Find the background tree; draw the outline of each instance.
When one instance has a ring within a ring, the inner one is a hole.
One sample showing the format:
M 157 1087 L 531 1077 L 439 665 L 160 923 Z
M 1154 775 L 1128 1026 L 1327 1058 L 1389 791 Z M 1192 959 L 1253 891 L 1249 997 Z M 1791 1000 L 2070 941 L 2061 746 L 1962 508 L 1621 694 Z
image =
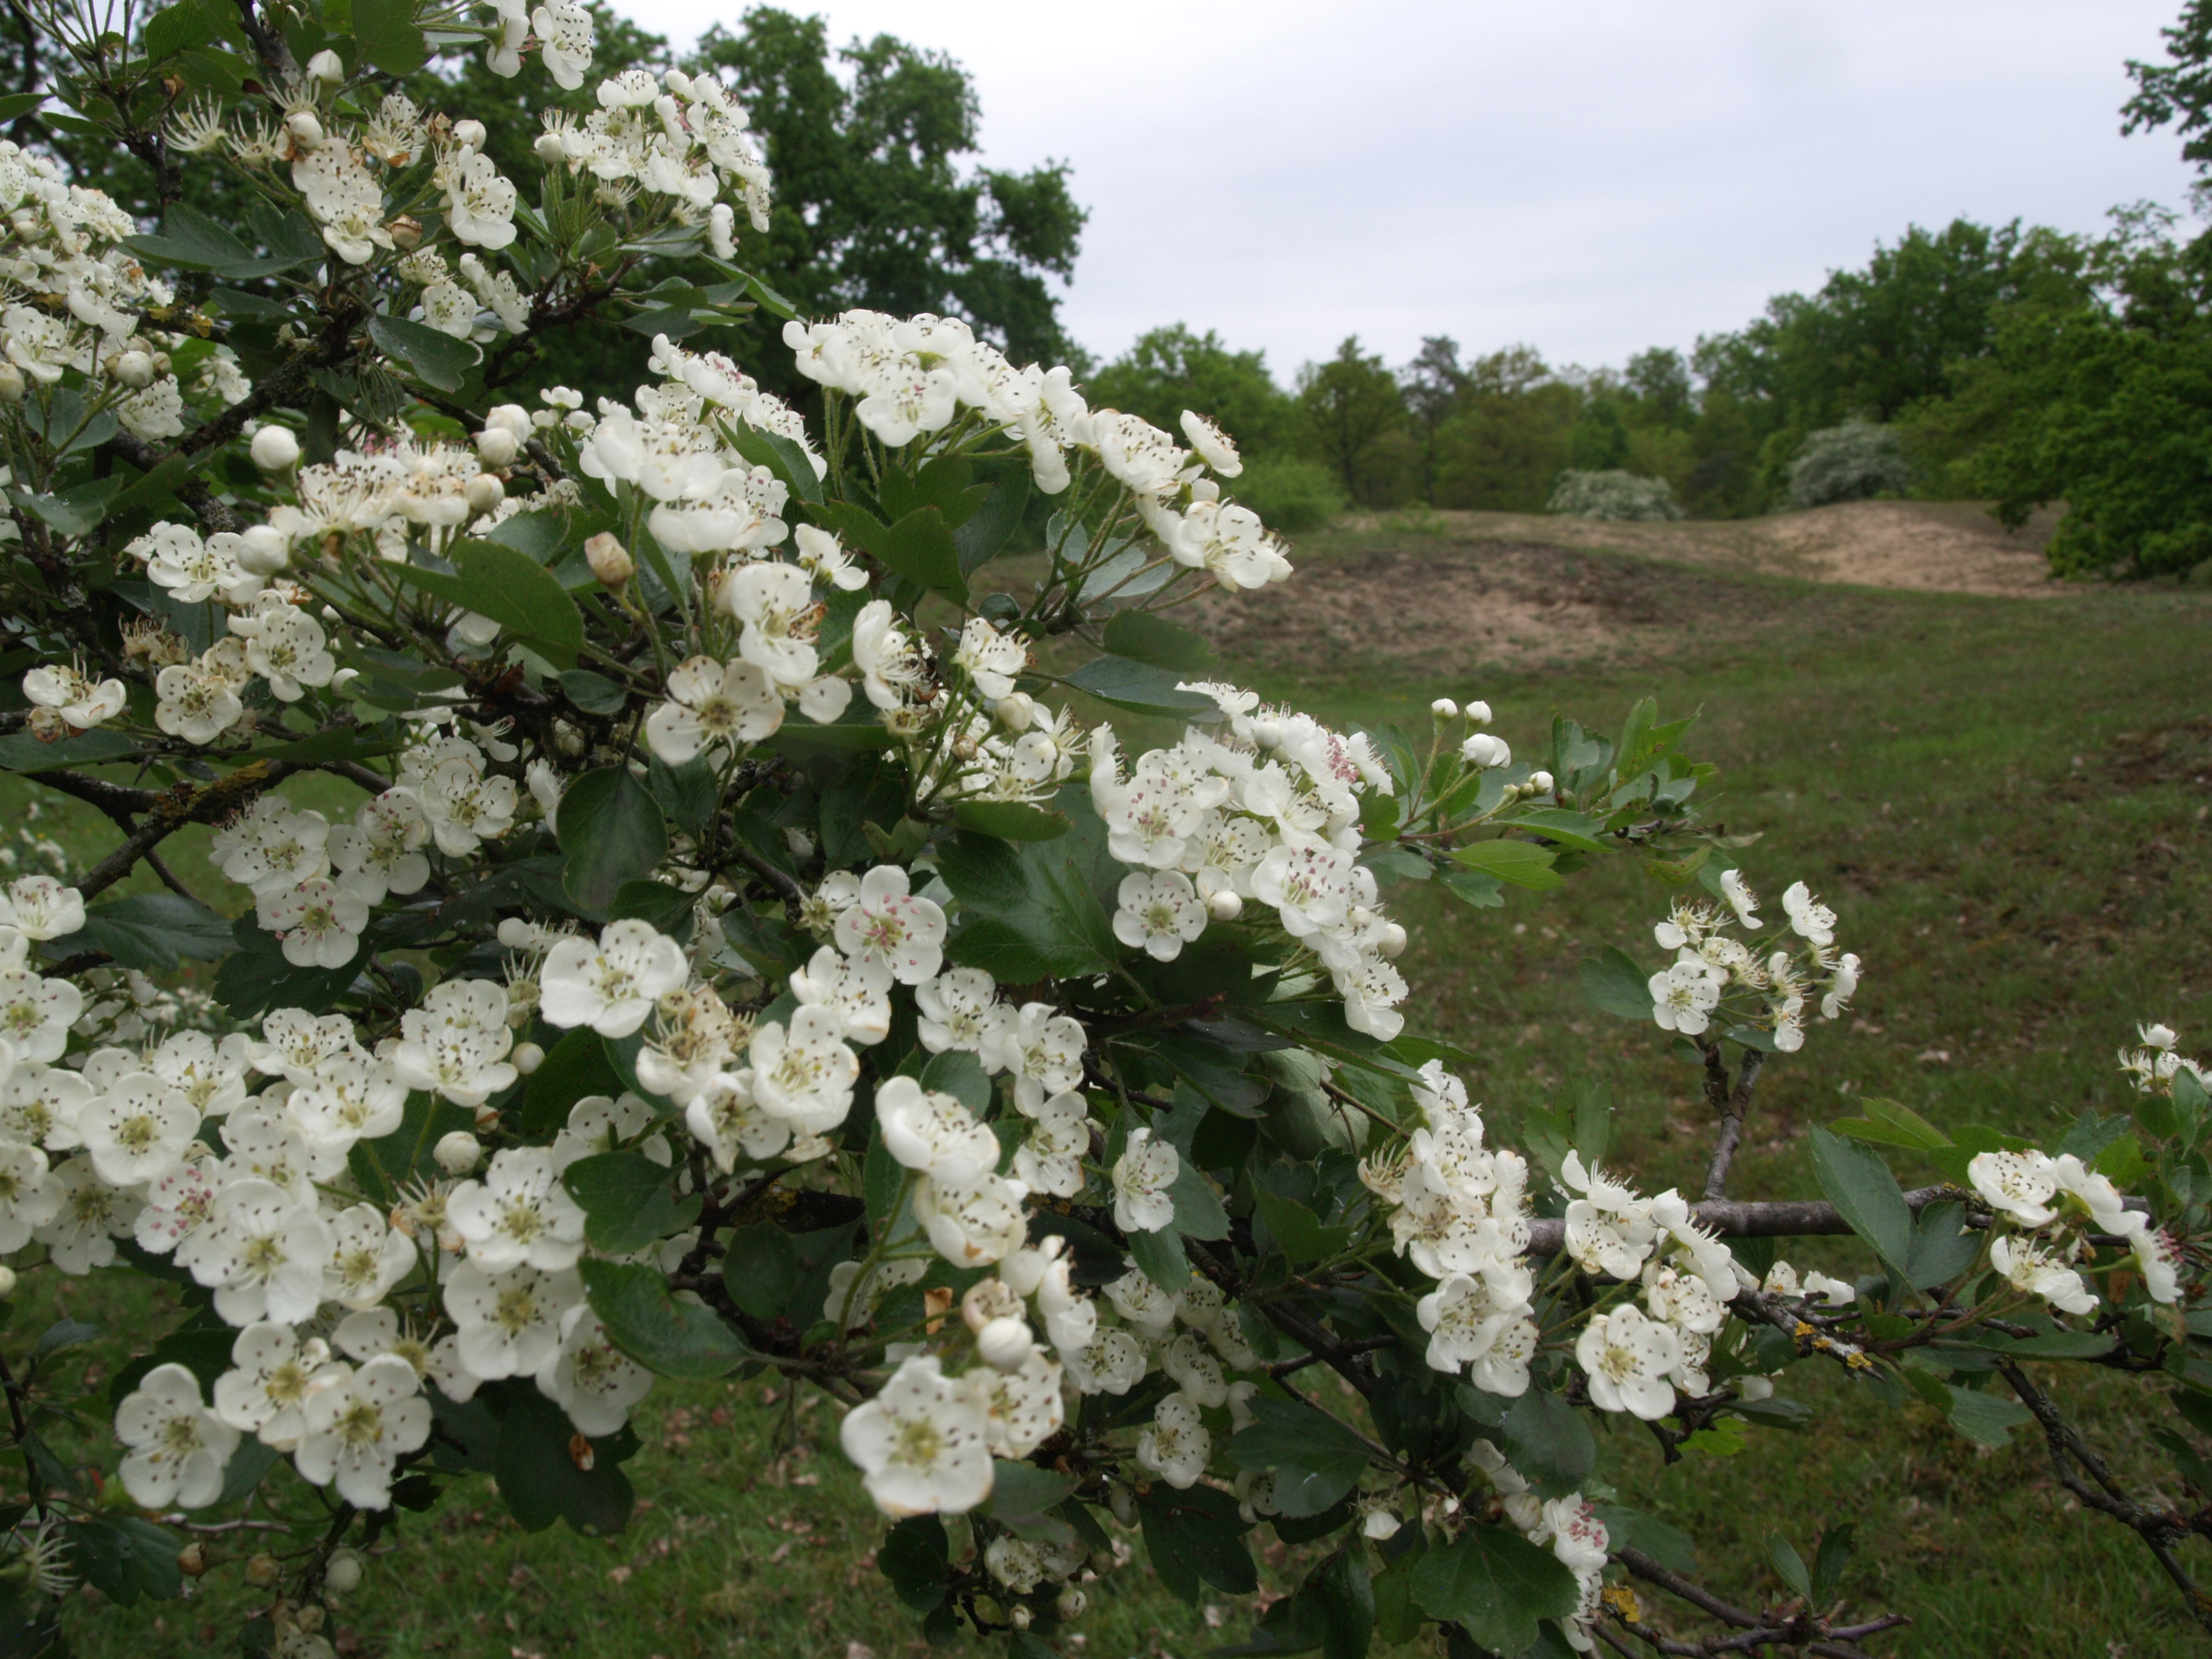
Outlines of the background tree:
M 1183 410 L 1209 410 L 1249 459 L 1291 451 L 1299 441 L 1299 408 L 1268 371 L 1263 351 L 1232 351 L 1212 329 L 1200 336 L 1180 322 L 1146 331 L 1122 355 L 1090 377 L 1090 393 L 1095 403 L 1136 414 L 1165 430 L 1175 431 Z
M 1067 350 L 1052 279 L 1070 279 L 1086 214 L 1069 192 L 1067 164 L 1050 161 L 1021 173 L 961 165 L 978 149 L 980 106 L 970 75 L 955 59 L 884 34 L 833 49 L 825 18 L 756 6 L 732 31 L 709 29 L 686 67 L 724 73 L 744 99 L 777 185 L 771 227 L 755 272 L 805 315 L 827 314 L 848 307 L 961 316 L 1019 360 L 1063 361 Z M 741 356 L 750 367 L 781 355 L 758 349 Z M 764 347 L 770 337 L 764 319 L 753 330 Z
M 1381 355 L 1362 353 L 1357 335 L 1346 336 L 1334 356 L 1322 363 L 1307 363 L 1297 375 L 1298 401 L 1309 441 L 1318 457 L 1334 471 L 1352 500 L 1364 505 L 1395 505 L 1410 483 L 1412 443 L 1404 432 L 1406 406 L 1397 378 L 1387 368 Z
M 1420 350 L 1400 374 L 1402 395 L 1419 449 L 1419 488 L 1421 498 L 1433 503 L 1437 489 L 1441 431 L 1457 410 L 1468 383 L 1468 370 L 1460 363 L 1458 343 L 1448 336 L 1425 337 Z

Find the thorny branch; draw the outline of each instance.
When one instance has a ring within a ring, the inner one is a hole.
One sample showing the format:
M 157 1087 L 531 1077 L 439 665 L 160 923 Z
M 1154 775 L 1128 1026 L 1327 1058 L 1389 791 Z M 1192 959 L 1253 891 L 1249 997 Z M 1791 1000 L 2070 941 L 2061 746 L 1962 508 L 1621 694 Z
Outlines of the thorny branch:
M 1614 1609 L 1619 1627 L 1660 1654 L 1699 1659 L 1710 1656 L 1751 1652 L 1767 1646 L 1788 1646 L 1828 1659 L 1867 1659 L 1856 1643 L 1869 1636 L 1911 1624 L 1909 1617 L 1893 1613 L 1847 1626 L 1837 1626 L 1803 1606 L 1790 1604 L 1776 1612 L 1757 1612 L 1729 1603 L 1633 1547 L 1623 1547 L 1613 1555 L 1632 1575 L 1668 1592 L 1734 1629 L 1736 1633 L 1691 1641 L 1672 1638 L 1648 1627 L 1641 1619 L 1631 1621 Z M 1595 1626 L 1619 1652 L 1633 1652 L 1613 1634 L 1615 1626 L 1601 1624 Z
M 2041 1425 L 2057 1480 L 2085 1507 L 2100 1512 L 2136 1532 L 2180 1594 L 2202 1629 L 2212 1633 L 2212 1599 L 2178 1561 L 2172 1547 L 2194 1532 L 2212 1535 L 2212 1510 L 2191 1516 L 2130 1500 L 2108 1466 L 2015 1362 L 2005 1361 L 1997 1368 L 2013 1391 Z

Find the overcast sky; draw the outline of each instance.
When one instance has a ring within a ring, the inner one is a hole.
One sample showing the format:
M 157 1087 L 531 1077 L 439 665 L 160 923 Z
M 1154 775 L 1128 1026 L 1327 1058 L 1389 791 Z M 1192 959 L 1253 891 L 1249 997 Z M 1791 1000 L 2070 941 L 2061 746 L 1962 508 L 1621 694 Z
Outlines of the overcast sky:
M 786 0 L 829 15 L 833 40 L 888 31 L 959 58 L 979 88 L 985 160 L 1001 167 L 1065 159 L 1091 218 L 1064 314 L 1075 337 L 1109 356 L 1147 327 L 1179 319 L 1266 352 L 1280 375 L 1352 333 L 1399 362 L 1429 333 L 1449 333 L 1473 352 L 1527 340 L 1555 362 L 1618 363 L 1637 349 L 1740 326 L 1776 291 L 1810 288 L 1915 222 L 2012 219 L 2092 231 L 2114 203 L 2152 197 L 2178 206 L 2189 178 L 2172 133 L 2118 137 L 2126 58 L 2154 58 L 2180 0 L 1130 0 L 1054 5 L 1012 0 Z M 640 21 L 684 43 L 733 9 L 729 0 L 627 0 Z

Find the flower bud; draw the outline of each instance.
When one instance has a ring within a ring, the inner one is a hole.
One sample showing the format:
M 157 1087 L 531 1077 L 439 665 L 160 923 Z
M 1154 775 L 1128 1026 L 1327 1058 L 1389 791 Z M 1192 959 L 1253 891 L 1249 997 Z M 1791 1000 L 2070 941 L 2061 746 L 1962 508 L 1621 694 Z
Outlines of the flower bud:
M 678 70 L 672 69 L 664 72 L 662 78 L 664 85 L 669 92 L 683 98 L 690 98 L 693 89 L 693 82 L 687 74 Z
M 1477 725 L 1489 724 L 1492 718 L 1492 711 L 1486 701 L 1475 700 L 1465 703 L 1462 712 L 1467 719 Z
M 202 1576 L 208 1571 L 209 1564 L 204 1548 L 200 1542 L 195 1540 L 179 1549 L 174 1560 L 179 1571 L 188 1577 L 196 1578 Z
M 1510 763 L 1510 749 L 1504 742 L 1488 733 L 1478 732 L 1469 737 L 1461 749 L 1462 757 L 1469 764 L 1480 769 L 1503 767 Z
M 275 1585 L 281 1575 L 281 1566 L 274 1556 L 265 1552 L 252 1557 L 245 1565 L 243 1575 L 247 1583 L 256 1588 L 265 1589 Z
M 287 118 L 284 125 L 296 149 L 304 151 L 312 151 L 320 147 L 325 138 L 319 118 L 311 111 L 301 110 L 294 112 Z
M 1137 1514 L 1133 1492 L 1126 1484 L 1115 1482 L 1109 1489 L 1109 1508 L 1115 1520 L 1125 1528 L 1136 1524 Z
M 264 426 L 254 434 L 250 445 L 250 454 L 256 465 L 264 471 L 282 471 L 296 465 L 301 452 L 297 439 L 287 428 L 272 424 Z
M 324 1583 L 327 1589 L 339 1595 L 352 1594 L 362 1584 L 365 1570 L 361 1557 L 351 1550 L 340 1550 L 331 1556 L 325 1568 Z
M 1528 781 L 1529 788 L 1537 795 L 1548 795 L 1553 793 L 1555 787 L 1555 779 L 1548 771 L 1539 770 L 1533 773 Z
M 0 400 L 11 404 L 20 404 L 25 398 L 27 392 L 27 381 L 20 368 L 12 363 L 0 362 Z
M 1378 945 L 1379 952 L 1385 959 L 1394 959 L 1401 955 L 1407 943 L 1407 935 L 1403 926 L 1394 921 L 1386 924 Z
M 1092 1551 L 1089 1555 L 1087 1564 L 1091 1572 L 1102 1578 L 1112 1572 L 1118 1564 L 1111 1549 L 1102 1547 Z
M 474 1169 L 482 1158 L 483 1147 L 476 1136 L 466 1131 L 456 1130 L 442 1137 L 434 1146 L 433 1157 L 441 1169 L 450 1175 L 461 1176 Z
M 1032 1617 L 1030 1608 L 1024 1605 L 1017 1603 L 1009 1609 L 1008 1620 L 1015 1631 L 1026 1631 L 1031 1624 Z
M 412 251 L 422 241 L 422 228 L 420 222 L 407 215 L 400 215 L 385 227 L 396 247 L 402 252 Z
M 1740 1379 L 1738 1386 L 1740 1397 L 1747 1401 L 1762 1401 L 1772 1397 L 1775 1387 L 1770 1378 L 1763 1376 L 1745 1376 Z
M 526 1042 L 516 1045 L 508 1058 L 520 1074 L 526 1077 L 534 1074 L 545 1060 L 545 1050 L 538 1043 Z
M 318 1606 L 310 1605 L 298 1607 L 294 1613 L 294 1621 L 298 1630 L 311 1637 L 320 1631 L 325 1622 L 325 1610 Z
M 487 131 L 483 122 L 471 118 L 464 118 L 454 123 L 453 129 L 453 140 L 458 144 L 481 150 L 487 139 Z
M 17 1283 L 17 1275 L 14 1268 L 0 1263 L 0 1299 L 4 1299 L 12 1295 Z
M 1073 1621 L 1079 1618 L 1087 1607 L 1087 1597 L 1082 1590 L 1072 1585 L 1064 1588 L 1055 1602 L 1055 1611 L 1062 1621 Z
M 1431 714 L 1437 721 L 1444 721 L 1456 718 L 1460 711 L 1457 704 L 1451 699 L 1439 697 L 1431 702 Z
M 117 380 L 131 389 L 141 389 L 151 384 L 155 377 L 155 366 L 152 357 L 144 351 L 128 350 L 118 354 L 111 362 L 111 371 Z
M 1035 714 L 1035 702 L 1026 694 L 1017 691 L 998 700 L 994 711 L 998 720 L 1007 731 L 1017 733 L 1026 731 L 1033 722 Z
M 610 532 L 599 532 L 588 538 L 585 545 L 586 557 L 594 577 L 604 586 L 611 589 L 619 589 L 629 581 L 635 571 L 633 560 L 619 540 Z
M 1002 1316 L 989 1321 L 976 1336 L 977 1354 L 993 1369 L 1005 1373 L 1018 1370 L 1027 1363 L 1035 1349 L 1035 1339 L 1027 1323 L 1018 1318 Z
M 335 85 L 346 80 L 346 72 L 342 60 L 335 52 L 326 49 L 317 52 L 310 58 L 306 70 L 309 76 Z
M 481 473 L 469 480 L 465 491 L 465 498 L 471 514 L 488 514 L 496 509 L 505 499 L 504 485 L 500 478 L 489 473 Z
M 565 150 L 559 136 L 548 132 L 541 135 L 534 143 L 533 149 L 540 161 L 546 166 L 556 165 L 564 159 Z
M 994 1321 L 1003 1318 L 1020 1319 L 1024 1312 L 1021 1297 L 1000 1277 L 988 1277 L 977 1282 L 963 1294 L 961 1304 L 963 1320 L 970 1331 L 980 1334 Z
M 1243 906 L 1242 897 L 1232 890 L 1223 888 L 1214 891 L 1206 899 L 1207 912 L 1212 920 L 1225 922 L 1237 921 L 1241 915 Z
M 511 464 L 520 451 L 520 443 L 514 434 L 503 428 L 486 426 L 476 437 L 476 450 L 479 461 L 487 467 L 502 468 Z
M 289 544 L 283 532 L 269 525 L 258 525 L 240 532 L 240 544 L 237 556 L 241 568 L 249 574 L 265 576 L 284 568 L 289 562 Z

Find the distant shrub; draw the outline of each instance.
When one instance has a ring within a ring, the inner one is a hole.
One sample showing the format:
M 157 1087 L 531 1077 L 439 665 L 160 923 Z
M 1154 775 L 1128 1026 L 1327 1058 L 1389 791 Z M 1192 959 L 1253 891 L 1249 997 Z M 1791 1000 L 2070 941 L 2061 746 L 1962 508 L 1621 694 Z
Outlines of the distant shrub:
M 1867 499 L 1883 494 L 1902 495 L 1910 485 L 1911 471 L 1900 437 L 1893 429 L 1859 419 L 1810 434 L 1790 471 L 1790 498 L 1794 507 L 1807 508 L 1836 502 Z
M 1569 470 L 1560 474 L 1546 509 L 1552 514 L 1602 520 L 1674 520 L 1684 516 L 1674 500 L 1669 484 L 1662 478 L 1640 477 L 1621 470 L 1588 471 Z
M 1305 534 L 1322 528 L 1349 506 L 1340 485 L 1329 468 L 1316 461 L 1273 455 L 1247 460 L 1243 474 L 1230 487 L 1236 500 L 1256 512 L 1271 528 L 1289 535 Z

